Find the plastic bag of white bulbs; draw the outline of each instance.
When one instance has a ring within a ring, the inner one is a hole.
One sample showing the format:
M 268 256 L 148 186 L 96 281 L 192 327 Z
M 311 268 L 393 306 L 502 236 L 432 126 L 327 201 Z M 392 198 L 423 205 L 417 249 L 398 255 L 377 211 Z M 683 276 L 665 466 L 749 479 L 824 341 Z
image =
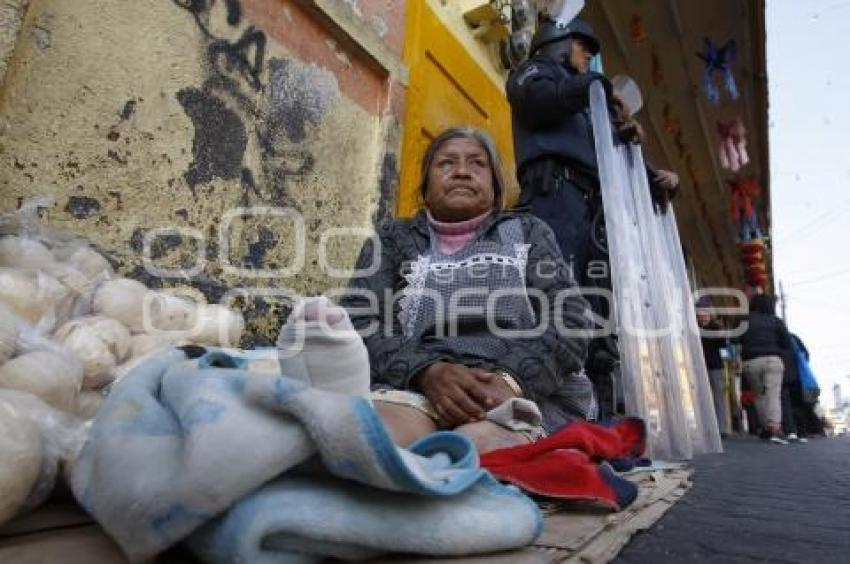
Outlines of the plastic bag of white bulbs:
M 43 336 L 49 336 L 70 351 L 83 367 L 82 390 L 77 386 L 77 409 L 71 409 L 65 395 L 59 401 L 53 393 L 39 395 L 61 408 L 86 415 L 94 412 L 100 395 L 82 391 L 105 390 L 110 383 L 127 372 L 150 353 L 171 346 L 190 344 L 238 347 L 246 324 L 240 313 L 220 305 L 206 304 L 202 294 L 190 288 L 151 290 L 139 281 L 117 276 L 106 259 L 82 238 L 50 228 L 38 214 L 53 203 L 50 198 L 34 198 L 25 202 L 16 212 L 0 216 L 0 370 L 4 363 L 14 362 L 8 369 L 14 376 L 34 365 L 42 376 L 51 372 L 56 360 L 54 353 L 41 348 L 16 351 L 14 342 L 19 320 Z M 20 385 L 19 377 L 9 379 Z M 14 315 L 5 319 L 5 311 Z
M 14 343 L 14 357 L 0 365 L 0 389 L 14 390 L 32 394 L 53 407 L 69 413 L 77 413 L 80 408 L 80 392 L 83 386 L 84 366 L 80 359 L 71 350 L 44 336 L 24 322 L 18 319 Z
M 126 327 L 116 320 L 101 316 L 85 316 L 67 322 L 57 329 L 53 338 L 72 353 L 83 364 L 83 389 L 98 389 L 108 384 L 115 378 L 111 375 L 114 368 L 127 359 L 130 349 L 130 332 Z
M 145 285 L 135 280 L 119 277 L 104 282 L 98 286 L 92 301 L 92 312 L 98 315 L 106 316 L 119 321 L 130 329 L 134 334 L 145 333 L 153 334 L 184 333 L 190 328 L 196 305 L 194 300 L 167 292 L 148 289 Z
M 207 304 L 204 296 L 200 291 L 190 288 L 172 288 L 164 291 L 150 292 L 145 299 L 145 311 L 150 322 L 146 329 L 149 334 L 184 340 L 192 344 L 216 346 L 227 348 L 238 348 L 245 326 L 244 318 L 240 312 L 219 304 Z
M 0 301 L 5 307 L 43 333 L 51 331 L 60 321 L 69 317 L 74 306 L 75 298 L 73 291 L 43 271 L 5 267 L 0 267 Z
M 22 327 L 23 323 L 19 317 L 12 312 L 4 303 L 0 303 L 0 367 L 13 356 L 15 351 L 18 334 Z
M 35 507 L 44 501 L 53 489 L 61 461 L 75 459 L 85 441 L 87 427 L 81 420 L 51 407 L 29 393 L 0 389 L 0 481 L 0 525 L 20 513 Z
M 43 333 L 50 332 L 71 318 L 90 312 L 92 296 L 100 283 L 115 276 L 108 261 L 87 242 L 80 237 L 50 228 L 41 221 L 39 211 L 52 205 L 51 198 L 34 198 L 25 202 L 17 212 L 0 216 L 0 302 Z
M 207 304 L 204 296 L 197 288 L 179 287 L 160 290 L 150 290 L 139 282 L 125 278 L 115 278 L 100 285 L 94 297 L 92 310 L 98 315 L 118 320 L 131 330 L 129 353 L 126 359 L 115 367 L 110 376 L 115 383 L 150 356 L 166 348 L 191 344 L 235 348 L 239 346 L 245 327 L 244 317 L 238 311 L 216 304 Z

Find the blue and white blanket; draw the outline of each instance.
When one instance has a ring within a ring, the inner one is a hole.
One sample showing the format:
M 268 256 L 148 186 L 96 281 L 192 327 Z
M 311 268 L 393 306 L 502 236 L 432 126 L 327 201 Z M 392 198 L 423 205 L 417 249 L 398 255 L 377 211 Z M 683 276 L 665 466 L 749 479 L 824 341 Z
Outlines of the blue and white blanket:
M 529 544 L 542 530 L 542 516 L 535 504 L 513 487 L 502 486 L 480 467 L 472 442 L 458 433 L 434 433 L 405 450 L 395 446 L 370 402 L 362 397 L 321 390 L 274 372 L 251 372 L 245 359 L 214 350 L 192 360 L 181 349 L 166 351 L 137 367 L 114 387 L 94 422 L 82 452 L 71 468 L 71 486 L 78 500 L 133 560 L 149 559 L 184 539 L 196 554 L 211 562 L 298 562 L 319 560 L 326 557 L 363 558 L 391 550 L 433 555 L 462 555 L 509 549 Z

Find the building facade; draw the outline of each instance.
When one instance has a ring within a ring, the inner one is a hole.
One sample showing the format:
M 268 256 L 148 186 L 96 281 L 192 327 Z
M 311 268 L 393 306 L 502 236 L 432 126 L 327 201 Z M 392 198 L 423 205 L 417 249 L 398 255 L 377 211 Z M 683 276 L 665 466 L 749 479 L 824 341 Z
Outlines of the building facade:
M 47 222 L 86 237 L 113 258 L 118 271 L 154 286 L 194 286 L 215 302 L 238 288 L 246 289 L 240 303 L 259 342 L 271 340 L 293 294 L 317 294 L 342 285 L 369 228 L 383 217 L 412 215 L 417 208 L 418 159 L 429 139 L 446 126 L 462 123 L 485 127 L 494 134 L 513 178 L 509 112 L 504 93 L 503 41 L 516 30 L 516 9 L 534 7 L 532 2 L 466 0 L 117 0 L 11 0 L 0 11 L 0 207 L 5 213 L 33 196 L 52 196 Z M 677 209 L 684 243 L 700 284 L 740 287 L 743 283 L 729 208 L 728 178 L 718 165 L 716 121 L 740 116 L 750 133 L 751 163 L 741 174 L 757 177 L 763 189 L 757 210 L 769 231 L 763 5 L 729 0 L 711 4 L 657 0 L 625 3 L 601 0 L 589 2 L 585 13 L 602 40 L 606 73 L 632 75 L 644 90 L 648 156 L 657 166 L 677 171 L 684 181 Z M 707 36 L 738 41 L 738 99 L 718 108 L 707 103 L 701 90 L 702 63 L 695 55 Z

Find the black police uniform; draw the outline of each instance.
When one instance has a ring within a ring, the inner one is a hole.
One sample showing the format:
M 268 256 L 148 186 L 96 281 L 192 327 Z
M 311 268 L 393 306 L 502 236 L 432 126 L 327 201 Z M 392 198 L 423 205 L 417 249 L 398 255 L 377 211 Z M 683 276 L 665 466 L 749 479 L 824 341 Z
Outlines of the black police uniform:
M 518 178 L 521 188 L 520 205 L 529 207 L 533 214 L 546 222 L 552 229 L 566 261 L 571 264 L 576 281 L 582 287 L 611 288 L 598 170 L 589 106 L 589 87 L 595 81 L 601 81 L 606 91 L 613 126 L 612 86 L 607 78 L 596 72 L 580 73 L 540 53 L 518 66 L 509 77 L 506 87 L 507 97 L 512 109 L 513 136 Z M 588 354 L 587 371 L 596 384 L 603 375 L 606 380 L 618 357 L 614 336 L 592 341 Z M 568 39 L 574 33 L 588 41 L 593 51 L 598 51 L 598 43 L 587 24 L 578 19 L 565 28 L 548 22 L 538 32 L 532 45 L 532 54 L 544 44 Z M 595 313 L 606 319 L 610 313 L 608 300 L 588 295 L 588 300 Z M 599 261 L 605 268 L 587 268 Z M 647 167 L 650 180 L 656 175 L 651 168 Z
M 521 204 L 530 207 L 533 214 L 547 222 L 553 230 L 566 261 L 572 265 L 575 278 L 580 285 L 588 284 L 587 269 L 592 243 L 591 230 L 594 218 L 601 207 L 598 191 L 598 173 L 588 100 L 589 85 L 596 80 L 602 81 L 610 95 L 610 83 L 599 73 L 577 74 L 547 57 L 537 56 L 520 65 L 508 79 L 507 94 L 512 110 L 514 148 L 521 191 Z

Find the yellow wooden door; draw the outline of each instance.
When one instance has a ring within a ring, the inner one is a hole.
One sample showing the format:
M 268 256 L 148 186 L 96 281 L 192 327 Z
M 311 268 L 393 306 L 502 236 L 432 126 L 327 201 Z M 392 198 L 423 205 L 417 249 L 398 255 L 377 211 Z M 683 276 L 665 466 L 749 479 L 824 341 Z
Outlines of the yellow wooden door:
M 413 0 L 408 4 L 404 56 L 411 75 L 406 97 L 401 165 L 400 191 L 398 195 L 397 213 L 399 217 L 408 217 L 416 213 L 423 203 L 417 190 L 421 159 L 429 142 L 446 128 L 461 125 L 472 125 L 486 130 L 493 136 L 502 157 L 509 190 L 507 199 L 512 202 L 517 195 L 509 106 L 505 97 L 503 84 L 496 83 L 484 71 L 480 63 L 474 58 L 441 20 L 426 0 Z

